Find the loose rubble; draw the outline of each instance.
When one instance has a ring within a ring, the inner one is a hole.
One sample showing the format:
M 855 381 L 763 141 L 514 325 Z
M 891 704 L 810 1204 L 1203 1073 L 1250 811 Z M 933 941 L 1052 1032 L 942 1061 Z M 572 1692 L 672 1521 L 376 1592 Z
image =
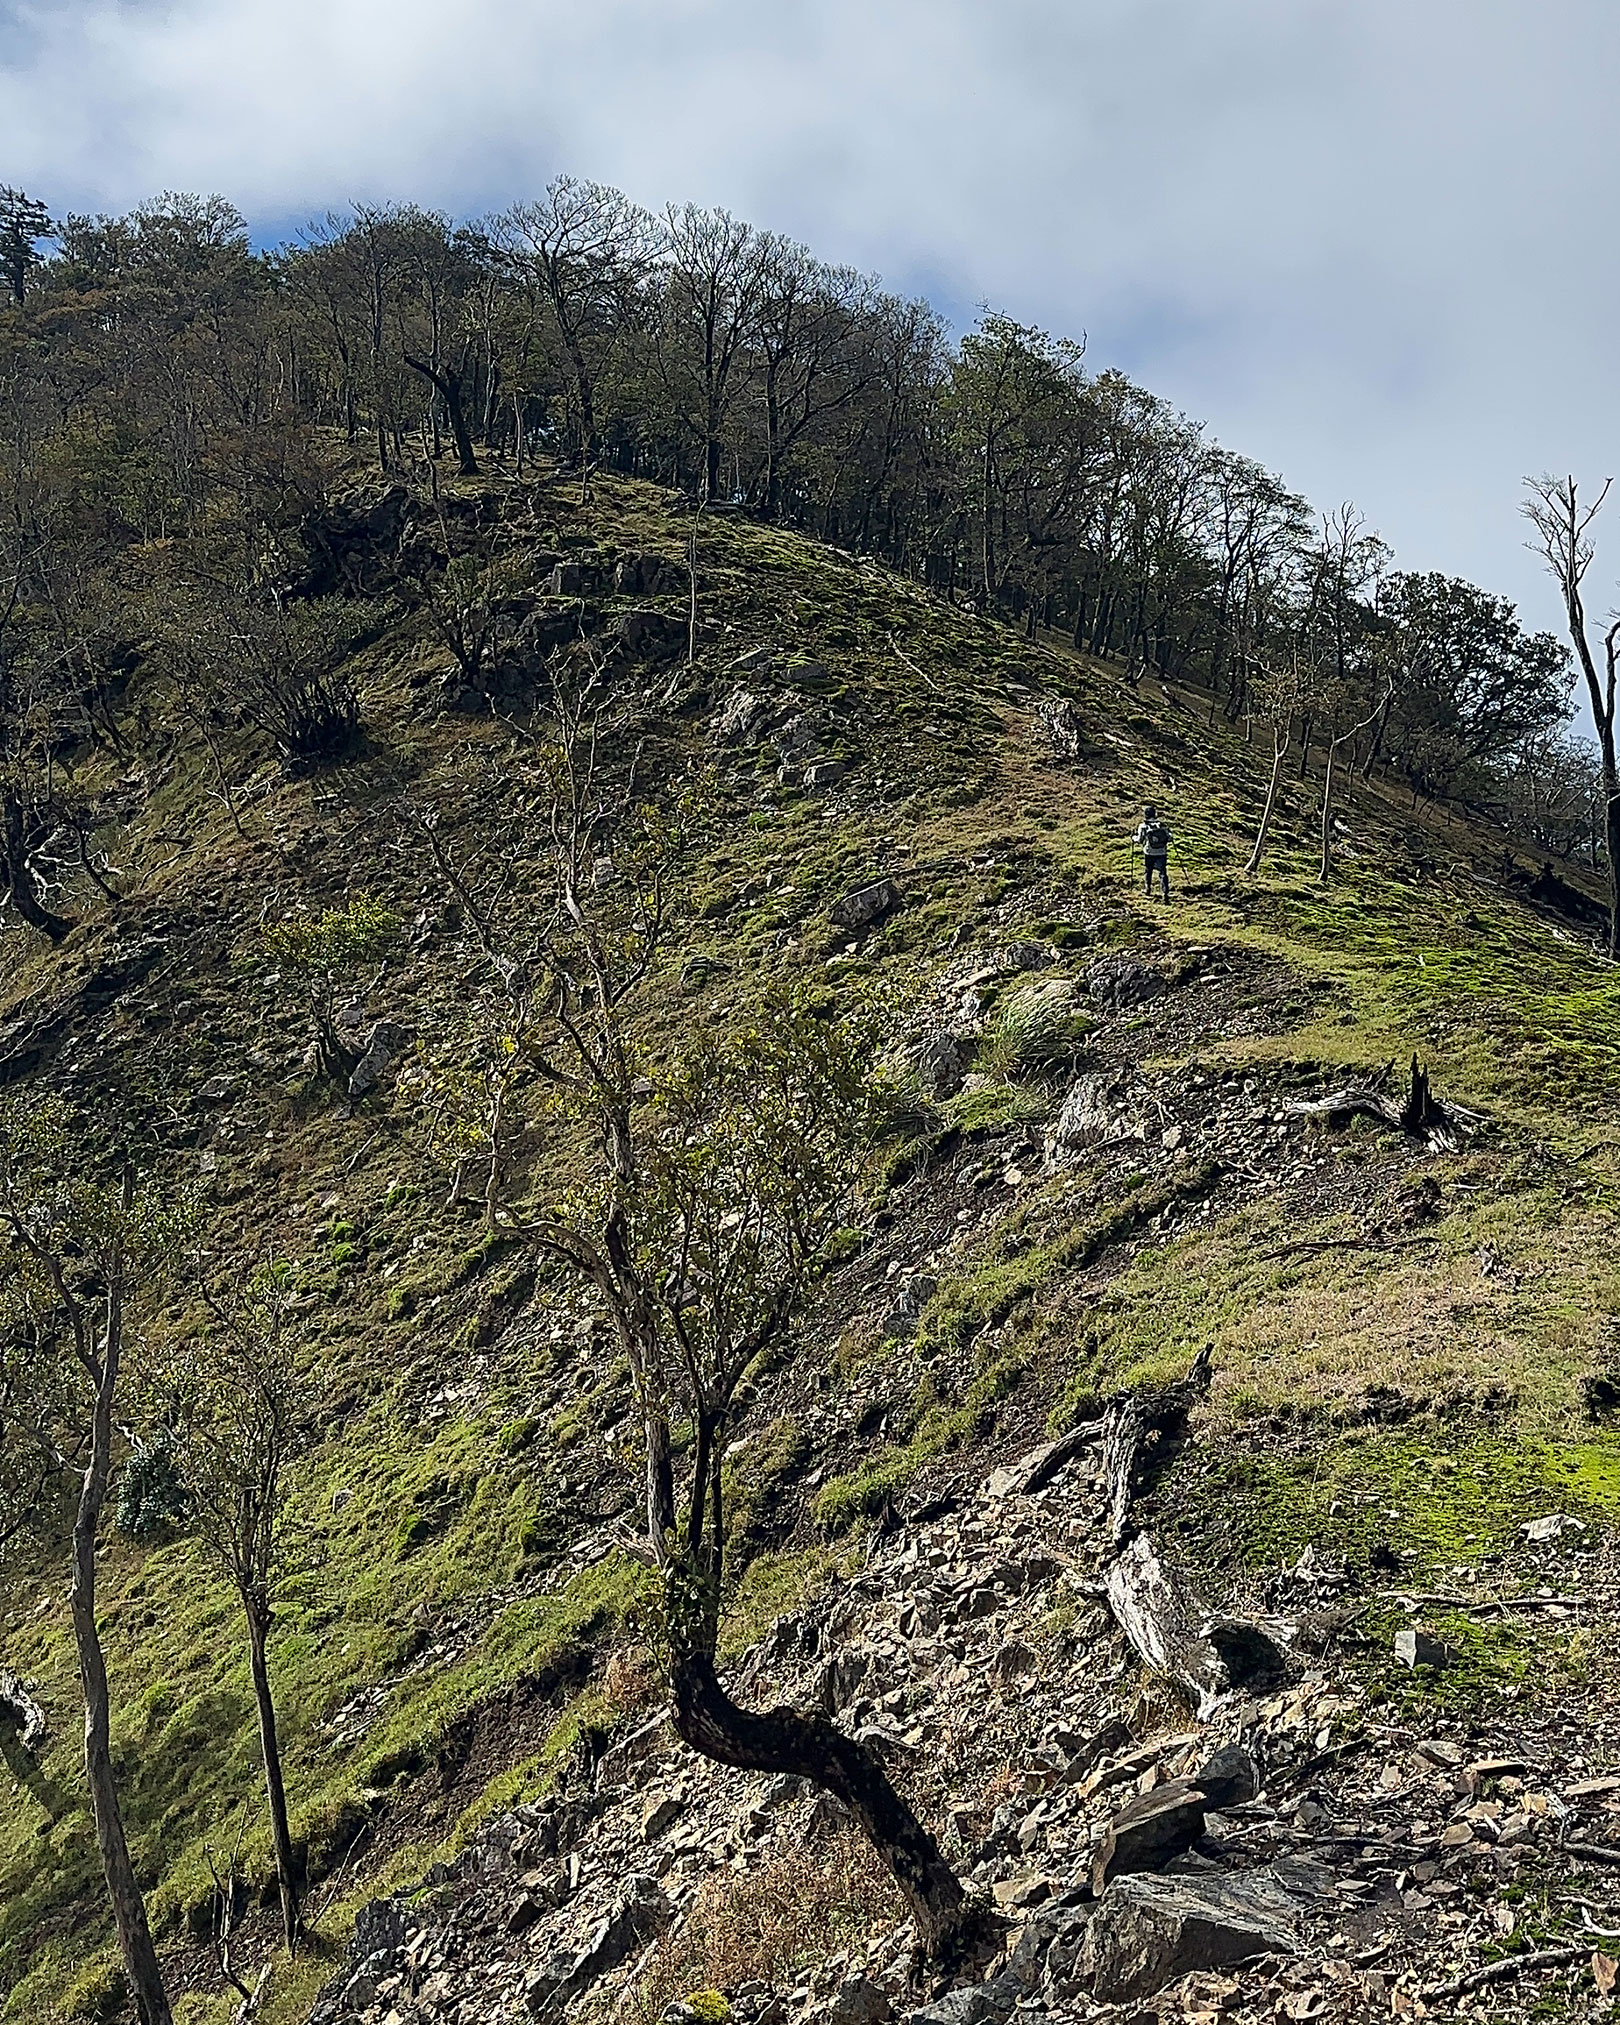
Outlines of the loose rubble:
M 1118 1562 L 1107 1525 L 1101 1451 L 1097 1439 L 1047 1443 L 993 1473 L 955 1508 L 874 1541 L 866 1565 L 828 1607 L 780 1620 L 734 1673 L 735 1692 L 820 1706 L 880 1751 L 930 1819 L 965 1880 L 1010 1922 L 1003 1948 L 974 1981 L 932 1994 L 919 1984 L 899 1901 L 776 1986 L 756 1977 L 716 1993 L 696 1984 L 663 2006 L 668 2021 L 731 2018 L 745 2025 L 973 2024 L 1029 2016 L 1116 2020 L 1361 2019 L 1461 2000 L 1431 1994 L 1523 1944 L 1526 1989 L 1504 1968 L 1489 1968 L 1494 2016 L 1536 2000 L 1538 1907 L 1577 1909 L 1598 1950 L 1620 1922 L 1620 1771 L 1596 1767 L 1554 1735 L 1506 1748 L 1507 1727 L 1427 1734 L 1380 1713 L 1353 1683 L 1304 1651 L 1281 1655 L 1283 1677 L 1262 1688 L 1213 1680 L 1201 1712 L 1157 1689 L 1109 1611 L 1101 1575 Z M 848 1864 L 852 1845 L 838 1807 L 795 1781 L 733 1775 L 688 1753 L 656 1712 L 630 1727 L 552 1796 L 501 1815 L 417 1893 L 367 1908 L 346 1965 L 321 1994 L 311 2025 L 499 2025 L 522 2019 L 630 2019 L 698 1909 L 790 1863 Z M 1344 1590 L 1343 1565 L 1309 1552 L 1278 1583 L 1299 1601 Z M 1613 1547 L 1603 1548 L 1602 1580 L 1614 1582 Z

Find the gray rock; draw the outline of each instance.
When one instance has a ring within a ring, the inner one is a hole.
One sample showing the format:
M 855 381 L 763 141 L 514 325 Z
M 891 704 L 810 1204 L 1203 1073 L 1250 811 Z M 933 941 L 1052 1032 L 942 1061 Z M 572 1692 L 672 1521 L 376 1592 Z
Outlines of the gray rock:
M 893 877 L 883 877 L 852 890 L 832 906 L 830 913 L 835 924 L 850 931 L 859 931 L 878 922 L 903 904 L 903 894 Z
M 1125 1113 L 1105 1077 L 1093 1074 L 1079 1077 L 1065 1098 L 1056 1121 L 1047 1134 L 1046 1155 L 1049 1166 L 1079 1152 L 1127 1134 L 1134 1122 Z
M 350 1076 L 347 1087 L 348 1095 L 357 1100 L 375 1088 L 390 1065 L 404 1049 L 411 1037 L 408 1029 L 392 1021 L 380 1021 L 373 1028 L 365 1051 Z
M 855 1977 L 844 1982 L 833 1998 L 826 2012 L 827 2025 L 884 2025 L 894 2014 L 887 1996 L 878 1985 L 864 1977 Z
M 734 692 L 722 709 L 714 725 L 715 736 L 724 744 L 751 741 L 760 728 L 768 707 L 765 698 L 755 692 L 744 689 Z
M 687 585 L 687 572 L 681 564 L 654 554 L 642 554 L 621 559 L 615 569 L 614 581 L 616 592 L 627 595 L 658 596 L 671 594 Z
M 646 659 L 664 658 L 680 650 L 688 638 L 688 623 L 678 617 L 654 611 L 632 610 L 619 615 L 611 629 L 612 636 L 632 655 Z
M 986 1982 L 965 1986 L 950 1992 L 938 2001 L 910 2014 L 909 2025 L 984 2025 L 1010 2017 L 1021 1993 L 1020 1985 L 1012 1975 L 1004 1973 Z
M 954 1095 L 961 1089 L 966 1067 L 963 1045 L 958 1036 L 947 1030 L 941 1029 L 927 1035 L 916 1050 L 916 1064 L 919 1077 L 925 1088 L 938 1101 Z
M 1268 1954 L 1290 1955 L 1298 1951 L 1297 1902 L 1262 1870 L 1236 1878 L 1149 1877 L 1129 1874 L 1114 1881 L 1088 1924 L 1075 1967 L 1096 2001 L 1117 2002 L 1148 1997 L 1189 1972 L 1234 1966 Z
M 805 772 L 805 786 L 812 791 L 821 791 L 837 785 L 845 778 L 846 770 L 844 762 L 834 758 L 820 759 L 809 765 Z
M 228 1101 L 237 1088 L 236 1078 L 225 1074 L 219 1074 L 210 1078 L 200 1086 L 196 1093 L 197 1101 L 205 1103 L 217 1103 Z
M 644 1841 L 651 1841 L 657 1838 L 683 1814 L 686 1803 L 676 1795 L 655 1793 L 647 1797 L 641 1809 L 640 1831 Z
M 674 1913 L 669 1900 L 651 1876 L 633 1875 L 627 1881 L 613 1910 L 599 1921 L 584 1949 L 574 1959 L 549 1962 L 525 1982 L 525 2002 L 532 2015 L 542 2018 L 560 2016 L 575 1997 L 623 1963 L 633 1951 L 666 1925 Z
M 1440 1669 L 1449 1665 L 1456 1657 L 1454 1649 L 1434 1634 L 1417 1627 L 1408 1627 L 1397 1633 L 1394 1642 L 1394 1652 L 1397 1659 L 1409 1668 L 1422 1666 Z
M 1240 1745 L 1228 1743 L 1218 1748 L 1193 1776 L 1191 1783 L 1203 1793 L 1210 1809 L 1218 1812 L 1254 1800 L 1262 1784 L 1259 1768 L 1253 1756 Z
M 1114 1878 L 1126 1873 L 1157 1870 L 1189 1850 L 1204 1832 L 1206 1809 L 1205 1794 L 1187 1782 L 1177 1780 L 1132 1798 L 1113 1818 L 1092 1865 L 1092 1887 L 1099 1897 Z
M 1144 1004 L 1164 995 L 1171 988 L 1167 976 L 1153 965 L 1133 956 L 1123 955 L 1101 960 L 1086 972 L 1086 985 L 1091 997 L 1097 1004 L 1113 1010 Z

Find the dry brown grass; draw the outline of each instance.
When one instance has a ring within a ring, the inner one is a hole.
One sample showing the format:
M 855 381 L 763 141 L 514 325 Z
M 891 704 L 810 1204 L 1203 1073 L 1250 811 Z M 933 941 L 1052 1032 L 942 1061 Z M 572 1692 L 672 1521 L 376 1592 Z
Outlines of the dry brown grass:
M 874 1928 L 891 1925 L 905 1913 L 897 1889 L 868 1843 L 854 1830 L 845 1830 L 815 1848 L 793 1847 L 773 1855 L 748 1874 L 718 1873 L 704 1882 L 685 1921 L 657 1947 L 637 1994 L 642 2016 L 652 2020 L 672 2000 L 702 1988 L 730 1991 L 753 1979 L 778 1987 L 793 1985 L 802 1970 Z
M 602 1694 L 618 1714 L 633 1715 L 652 1707 L 665 1699 L 665 1684 L 654 1655 L 646 1645 L 632 1643 L 617 1648 L 610 1654 L 602 1673 Z

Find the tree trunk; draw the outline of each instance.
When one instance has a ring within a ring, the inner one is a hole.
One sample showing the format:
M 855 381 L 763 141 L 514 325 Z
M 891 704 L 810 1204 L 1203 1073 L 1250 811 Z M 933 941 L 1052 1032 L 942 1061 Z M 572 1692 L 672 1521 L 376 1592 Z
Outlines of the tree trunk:
M 110 1754 L 110 1697 L 104 1656 L 96 1620 L 96 1549 L 109 1478 L 113 1432 L 113 1408 L 120 1362 L 120 1317 L 116 1295 L 109 1296 L 107 1332 L 95 1401 L 90 1456 L 83 1480 L 72 1536 L 71 1612 L 85 1707 L 85 1765 L 97 1841 L 127 1979 L 140 2025 L 171 2025 L 171 2013 L 143 1902 L 128 1850 Z
M 24 836 L 24 812 L 20 800 L 8 798 L 5 809 L 4 842 L 6 884 L 14 907 L 24 921 L 44 934 L 55 944 L 63 941 L 73 925 L 70 920 L 53 912 L 42 903 L 36 891 Z
M 1620 954 L 1620 779 L 1617 775 L 1612 728 L 1603 742 L 1603 787 L 1605 811 L 1605 840 L 1609 863 L 1609 918 L 1608 951 L 1612 958 Z
M 1274 724 L 1274 761 L 1267 793 L 1253 848 L 1244 869 L 1245 876 L 1252 877 L 1258 872 L 1263 856 L 1270 825 L 1273 817 L 1287 755 L 1289 727 L 1286 723 Z
M 464 413 L 462 373 L 452 368 L 436 369 L 428 363 L 405 353 L 404 363 L 428 380 L 443 400 L 456 448 L 460 475 L 478 476 L 479 468 Z M 435 416 L 434 427 L 437 434 L 437 420 Z
M 249 1637 L 251 1671 L 258 1718 L 284 1935 L 289 1953 L 295 1952 L 301 1932 L 297 1873 L 290 1834 L 275 1709 L 268 1676 L 266 1648 L 273 1615 L 263 1599 L 243 1597 Z
M 890 1869 L 911 1909 L 923 1952 L 937 1962 L 958 1959 L 975 1937 L 984 1913 L 967 1895 L 939 1851 L 935 1839 L 894 1787 L 876 1754 L 824 1718 L 780 1707 L 761 1713 L 741 1709 L 725 1694 L 708 1654 L 677 1655 L 673 1668 L 674 1725 L 684 1742 L 711 1760 L 740 1769 L 806 1778 L 846 1806 Z

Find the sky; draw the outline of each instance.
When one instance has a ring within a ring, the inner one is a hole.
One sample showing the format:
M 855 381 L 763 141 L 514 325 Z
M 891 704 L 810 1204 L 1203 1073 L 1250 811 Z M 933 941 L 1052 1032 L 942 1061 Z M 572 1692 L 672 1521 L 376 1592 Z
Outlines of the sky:
M 1118 366 L 1326 508 L 1352 500 L 1410 568 L 1441 568 L 1516 599 L 1528 623 L 1557 628 L 1561 616 L 1517 515 L 1524 475 L 1552 468 L 1595 484 L 1619 467 L 1620 160 L 1609 103 L 1620 68 L 1620 7 L 1612 0 L 0 0 L 0 178 L 63 210 L 119 210 L 168 189 L 223 192 L 247 215 L 261 243 L 350 201 L 406 199 L 466 217 L 501 207 L 563 171 L 616 185 L 643 202 L 717 204 L 931 300 L 962 328 L 980 304 L 1087 342 L 1092 364 Z M 1620 603 L 1620 502 L 1603 530 L 1590 603 Z

